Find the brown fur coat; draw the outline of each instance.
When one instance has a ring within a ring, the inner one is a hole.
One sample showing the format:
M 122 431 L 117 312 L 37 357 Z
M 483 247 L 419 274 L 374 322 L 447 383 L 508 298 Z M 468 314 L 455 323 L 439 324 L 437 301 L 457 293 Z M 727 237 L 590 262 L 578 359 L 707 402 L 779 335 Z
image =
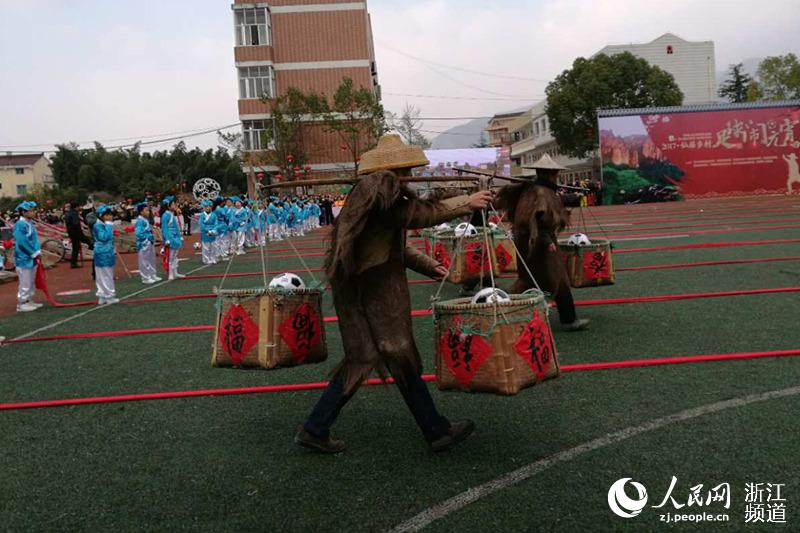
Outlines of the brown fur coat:
M 543 290 L 556 296 L 560 291 L 569 289 L 569 280 L 565 263 L 559 251 L 553 252 L 549 251 L 550 244 L 558 244 L 557 234 L 569 224 L 569 212 L 565 207 L 553 187 L 533 182 L 504 187 L 499 194 L 498 206 L 507 212 L 509 221 L 513 224 L 514 241 L 520 256 L 531 269 L 536 281 Z M 514 288 L 516 293 L 535 287 L 525 267 L 520 263 L 518 267 L 518 279 Z
M 354 187 L 333 227 L 331 247 L 326 259 L 325 267 L 331 286 L 345 353 L 345 357 L 335 371 L 344 373 L 346 391 L 352 391 L 375 370 L 383 378 L 388 372 L 400 379 L 408 372 L 421 372 L 421 362 L 414 339 L 410 311 L 410 298 L 406 273 L 407 267 L 427 275 L 432 275 L 437 262 L 406 246 L 406 229 L 428 227 L 469 213 L 468 196 L 463 196 L 439 202 L 423 201 L 401 184 L 394 173 L 386 171 L 364 176 Z

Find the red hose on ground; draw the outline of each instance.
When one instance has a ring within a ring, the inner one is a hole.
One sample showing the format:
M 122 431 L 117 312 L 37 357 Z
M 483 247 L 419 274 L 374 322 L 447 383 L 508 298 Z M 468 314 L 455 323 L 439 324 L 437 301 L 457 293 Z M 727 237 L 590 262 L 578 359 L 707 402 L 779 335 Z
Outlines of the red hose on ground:
M 226 396 L 263 393 L 305 391 L 326 388 L 327 382 L 308 383 L 219 389 L 206 389 L 202 390 L 131 394 L 112 396 L 91 397 L 24 402 L 0 403 L 0 410 L 18 410 L 78 405 L 101 404 L 150 400 L 188 398 L 211 396 Z M 800 350 L 783 350 L 781 351 L 769 351 L 703 355 L 595 363 L 586 363 L 561 366 L 561 372 L 587 371 L 682 364 L 775 357 L 800 356 Z M 365 387 L 384 383 L 379 379 L 374 378 L 364 381 Z M 436 380 L 434 374 L 424 374 L 423 379 L 428 382 Z M 387 382 L 392 383 L 391 377 Z
M 735 296 L 800 292 L 800 287 L 785 287 L 781 288 L 756 289 L 707 293 L 694 293 L 640 297 L 619 298 L 576 301 L 576 305 L 581 306 L 645 303 Z M 117 330 L 98 332 L 69 334 L 41 337 L 29 337 L 4 341 L 3 344 L 14 344 L 85 338 L 137 335 L 202 331 L 213 331 L 215 325 L 200 325 L 198 326 L 181 326 L 158 328 L 123 330 Z M 428 309 L 411 310 L 411 317 L 432 316 L 432 310 Z M 339 322 L 336 315 L 323 317 L 323 322 Z

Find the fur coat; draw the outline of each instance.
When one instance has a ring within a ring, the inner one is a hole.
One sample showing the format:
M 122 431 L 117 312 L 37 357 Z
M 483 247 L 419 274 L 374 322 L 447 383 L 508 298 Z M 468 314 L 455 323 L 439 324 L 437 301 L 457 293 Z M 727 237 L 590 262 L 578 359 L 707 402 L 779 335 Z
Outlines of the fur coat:
M 564 206 L 556 191 L 556 186 L 546 180 L 539 180 L 529 183 L 504 187 L 500 192 L 498 205 L 507 212 L 509 221 L 513 224 L 514 242 L 519 252 L 518 264 L 518 279 L 513 292 L 520 292 L 535 287 L 529 275 L 519 259 L 523 259 L 530 268 L 541 289 L 555 296 L 564 290 L 569 290 L 569 278 L 565 263 L 558 249 L 554 252 L 548 250 L 551 244 L 558 246 L 557 234 L 569 224 L 570 213 Z
M 406 244 L 406 230 L 432 226 L 470 213 L 469 196 L 460 196 L 437 202 L 422 200 L 401 184 L 393 172 L 383 171 L 363 177 L 353 188 L 333 227 L 331 247 L 326 258 L 325 268 L 332 289 L 345 355 L 335 372 L 344 372 L 345 391 L 352 391 L 375 370 L 384 379 L 388 370 L 397 380 L 411 372 L 421 373 L 421 360 L 414 340 L 406 268 L 431 276 L 438 263 Z

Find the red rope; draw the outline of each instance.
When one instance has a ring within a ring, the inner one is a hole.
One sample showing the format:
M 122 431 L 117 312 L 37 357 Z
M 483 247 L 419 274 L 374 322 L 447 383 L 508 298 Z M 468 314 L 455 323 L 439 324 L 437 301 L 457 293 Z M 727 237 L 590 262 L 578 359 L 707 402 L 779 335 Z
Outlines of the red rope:
M 329 382 L 320 382 L 220 389 L 209 389 L 120 395 L 23 402 L 0 403 L 0 411 L 58 407 L 63 406 L 113 403 L 165 399 L 172 399 L 211 396 L 224 396 L 279 392 L 305 391 L 325 388 Z M 561 366 L 561 372 L 604 370 L 608 369 L 641 367 L 708 362 L 776 357 L 796 356 L 800 355 L 800 350 L 784 350 L 780 351 L 768 351 L 674 357 L 566 365 Z M 363 385 L 372 386 L 384 383 L 381 379 L 372 378 L 364 381 Z M 434 374 L 426 374 L 422 376 L 425 381 L 435 381 Z M 390 378 L 386 382 L 391 383 L 394 381 Z
M 747 241 L 704 243 L 681 245 L 652 247 L 640 248 L 633 248 L 619 249 L 615 248 L 614 254 L 627 253 L 632 253 L 689 249 L 727 247 L 750 246 L 796 243 L 800 242 L 800 239 L 780 239 L 778 240 Z
M 668 295 L 575 301 L 577 306 L 607 305 L 656 302 L 723 297 L 746 295 L 788 293 L 800 292 L 800 287 L 787 287 L 783 288 L 773 288 L 731 291 L 708 293 L 695 293 Z M 108 331 L 87 333 L 80 333 L 41 337 L 29 337 L 4 341 L 4 344 L 13 344 L 59 340 L 100 337 L 186 332 L 199 331 L 213 331 L 215 325 L 200 325 L 198 326 L 180 326 L 172 327 Z M 428 309 L 411 310 L 411 317 L 432 316 L 432 310 Z M 324 317 L 323 322 L 338 322 L 338 317 L 334 315 Z M 186 299 L 192 295 L 185 295 L 181 298 Z
M 788 257 L 757 258 L 747 259 L 710 261 L 700 262 L 642 266 L 615 268 L 615 272 L 650 270 L 665 269 L 688 268 L 710 266 L 740 264 L 755 263 L 772 262 L 795 261 L 800 260 L 800 256 L 792 256 Z

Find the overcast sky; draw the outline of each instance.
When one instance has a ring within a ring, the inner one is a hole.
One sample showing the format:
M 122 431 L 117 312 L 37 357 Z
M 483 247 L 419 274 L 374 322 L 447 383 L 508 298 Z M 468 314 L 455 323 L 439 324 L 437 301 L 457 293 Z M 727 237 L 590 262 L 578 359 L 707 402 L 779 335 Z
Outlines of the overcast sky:
M 233 28 L 229 0 L 0 0 L 0 150 L 50 149 L 55 142 L 105 140 L 110 147 L 143 137 L 202 130 L 237 122 L 237 92 L 233 56 Z M 547 82 L 570 65 L 576 56 L 590 56 L 606 44 L 650 41 L 668 30 L 688 40 L 715 40 L 717 70 L 748 58 L 800 51 L 800 33 L 797 29 L 800 10 L 797 0 L 496 0 L 368 0 L 372 17 L 379 73 L 386 109 L 397 112 L 407 102 L 420 108 L 424 117 L 477 117 L 516 108 L 541 99 Z M 188 146 L 215 147 L 215 134 L 187 139 Z M 424 129 L 438 132 L 459 122 L 427 120 Z M 398 95 L 448 96 L 448 99 Z M 495 73 L 495 78 L 467 71 Z M 173 141 L 151 147 L 169 148 Z

